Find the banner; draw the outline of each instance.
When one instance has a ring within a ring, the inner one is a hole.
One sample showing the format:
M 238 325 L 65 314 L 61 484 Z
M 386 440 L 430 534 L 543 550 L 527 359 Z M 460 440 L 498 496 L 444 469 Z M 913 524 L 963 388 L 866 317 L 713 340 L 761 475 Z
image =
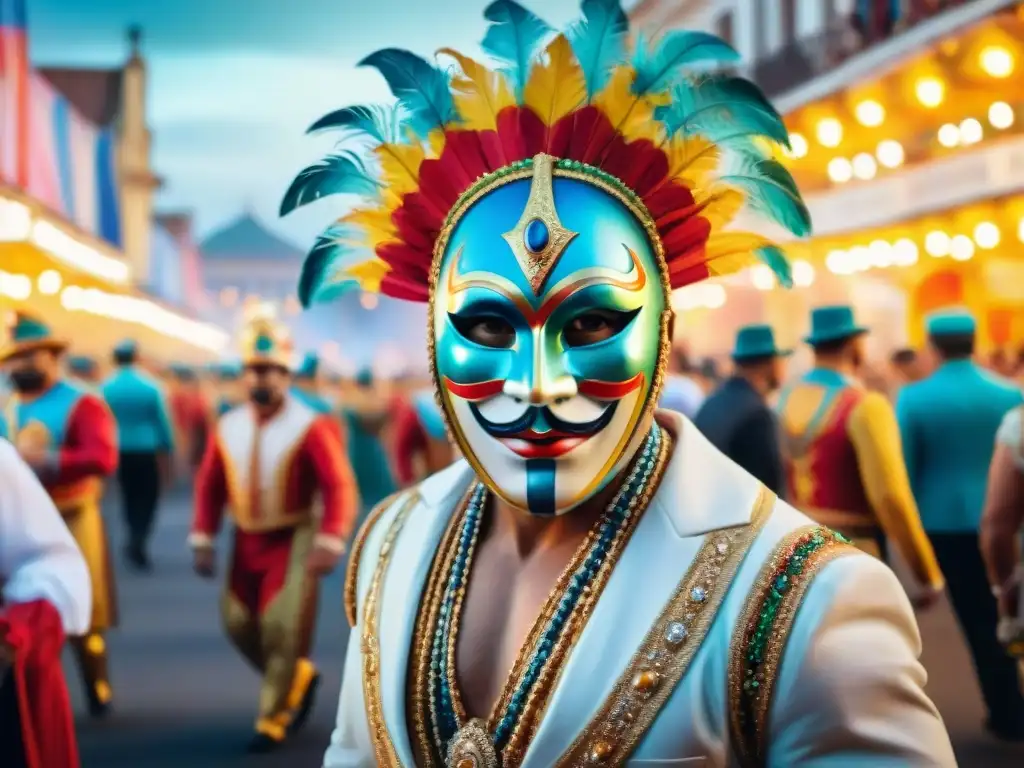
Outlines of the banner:
M 120 220 L 114 139 L 110 130 L 96 126 L 81 116 L 68 100 L 29 65 L 25 7 L 25 0 L 0 0 L 0 181 L 17 187 L 89 233 L 96 235 L 116 246 L 121 244 Z

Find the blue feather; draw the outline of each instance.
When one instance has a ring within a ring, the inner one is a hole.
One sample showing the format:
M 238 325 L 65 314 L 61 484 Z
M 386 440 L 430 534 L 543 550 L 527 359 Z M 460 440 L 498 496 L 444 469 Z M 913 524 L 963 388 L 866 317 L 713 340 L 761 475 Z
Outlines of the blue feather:
M 671 104 L 656 108 L 655 117 L 665 124 L 667 134 L 701 135 L 713 143 L 742 131 L 750 136 L 761 136 L 789 148 L 789 135 L 782 118 L 756 85 L 739 77 L 715 75 L 697 81 L 677 83 L 671 90 Z
M 651 47 L 642 39 L 638 41 L 632 63 L 636 73 L 632 89 L 636 95 L 666 92 L 685 75 L 684 68 L 699 62 L 731 63 L 739 60 L 739 54 L 730 46 L 715 35 L 695 31 L 675 30 L 667 33 Z
M 745 157 L 737 170 L 721 177 L 720 182 L 743 190 L 747 196 L 747 203 L 752 209 L 769 220 L 777 223 L 799 238 L 811 233 L 811 216 L 790 173 L 777 161 L 754 157 Z
M 793 287 L 793 279 L 791 266 L 783 251 L 778 246 L 766 246 L 756 250 L 755 255 L 762 263 L 770 268 L 775 276 L 780 286 L 788 289 Z
M 432 131 L 457 122 L 458 118 L 450 88 L 450 79 L 448 73 L 410 52 L 399 49 L 383 49 L 371 54 L 360 62 L 358 66 L 369 66 L 377 69 L 386 80 L 393 94 L 399 101 L 406 114 L 406 125 L 419 137 L 425 139 Z
M 512 0 L 496 0 L 484 10 L 484 17 L 491 23 L 481 44 L 482 50 L 507 65 L 502 71 L 509 77 L 518 102 L 522 103 L 524 91 L 535 55 L 546 36 L 553 31 L 549 25 L 531 12 Z
M 378 181 L 369 174 L 363 162 L 358 156 L 348 152 L 342 152 L 337 155 L 329 156 L 319 163 L 305 168 L 294 180 L 284 195 L 280 208 L 280 215 L 284 216 L 298 208 L 327 196 L 338 194 L 351 194 L 363 196 L 376 196 L 380 186 Z
M 365 250 L 352 245 L 355 234 L 347 227 L 335 224 L 322 233 L 306 257 L 300 275 L 298 287 L 298 297 L 302 305 L 307 308 L 313 304 L 327 302 L 358 286 L 357 282 L 344 276 L 343 270 L 346 263 L 355 263 L 366 258 Z
M 604 88 L 614 67 L 624 61 L 626 37 L 629 25 L 628 18 L 621 7 L 620 0 L 583 0 L 581 7 L 583 18 L 569 29 L 567 35 L 584 75 L 589 100 Z
M 350 106 L 335 111 L 319 119 L 308 129 L 307 134 L 323 130 L 340 129 L 366 135 L 380 143 L 398 143 L 400 139 L 400 129 L 401 122 L 400 105 L 386 106 Z

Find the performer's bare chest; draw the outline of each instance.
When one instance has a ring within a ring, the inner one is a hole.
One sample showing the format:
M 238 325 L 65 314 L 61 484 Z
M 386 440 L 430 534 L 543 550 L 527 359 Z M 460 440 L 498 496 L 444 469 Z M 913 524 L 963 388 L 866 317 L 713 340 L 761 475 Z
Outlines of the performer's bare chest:
M 464 602 L 456 646 L 456 674 L 468 716 L 487 718 L 497 701 L 521 653 L 528 652 L 527 640 L 553 588 L 582 540 L 574 537 L 524 560 L 515 552 L 511 542 L 489 537 L 480 542 Z

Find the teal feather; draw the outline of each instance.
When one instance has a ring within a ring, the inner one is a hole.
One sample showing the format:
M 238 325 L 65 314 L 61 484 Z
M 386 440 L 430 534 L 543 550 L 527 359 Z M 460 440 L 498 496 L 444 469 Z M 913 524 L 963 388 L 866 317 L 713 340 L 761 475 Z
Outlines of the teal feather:
M 685 68 L 700 62 L 731 63 L 739 60 L 739 55 L 732 47 L 716 36 L 703 32 L 676 30 L 667 33 L 650 47 L 641 37 L 637 44 L 632 63 L 636 73 L 632 87 L 634 95 L 668 92 L 685 74 Z
M 766 246 L 755 250 L 755 255 L 762 263 L 770 268 L 775 276 L 780 286 L 788 289 L 793 287 L 792 269 L 788 259 L 780 248 L 776 246 Z
M 567 35 L 584 76 L 588 99 L 591 99 L 605 87 L 615 66 L 619 65 L 625 57 L 625 48 L 629 25 L 628 18 L 621 7 L 620 0 L 583 0 L 581 7 L 583 18 L 571 27 Z
M 518 102 L 522 103 L 526 84 L 536 55 L 543 41 L 553 30 L 546 22 L 513 0 L 496 0 L 484 10 L 484 18 L 491 23 L 480 46 L 485 52 L 506 65 L 502 71 L 509 79 Z
M 371 176 L 362 160 L 355 153 L 343 152 L 326 158 L 321 162 L 306 168 L 298 175 L 287 190 L 281 203 L 279 215 L 284 216 L 298 208 L 327 196 L 338 194 L 350 194 L 369 197 L 376 196 L 379 190 L 379 182 Z
M 811 220 L 809 212 L 790 173 L 777 161 L 749 156 L 743 158 L 738 169 L 721 177 L 720 182 L 740 189 L 746 193 L 749 207 L 769 220 L 777 223 L 794 235 L 801 237 L 809 235 L 811 231 Z
M 320 235 L 304 261 L 298 284 L 298 297 L 302 305 L 307 308 L 316 303 L 328 302 L 357 287 L 358 283 L 354 280 L 345 278 L 342 272 L 346 263 L 354 264 L 367 259 L 366 249 L 353 245 L 359 235 L 349 227 L 341 225 L 333 225 Z
M 399 143 L 401 139 L 401 127 L 402 121 L 400 104 L 391 106 L 350 106 L 335 111 L 319 119 L 308 129 L 307 134 L 325 130 L 343 130 L 368 136 L 379 143 Z
M 667 134 L 700 135 L 713 143 L 735 134 L 737 130 L 749 132 L 750 136 L 761 136 L 789 148 L 789 135 L 782 118 L 756 85 L 744 79 L 732 76 L 712 75 L 697 81 L 677 83 L 671 90 L 671 104 L 656 108 L 655 117 L 664 123 Z
M 410 52 L 399 49 L 383 49 L 371 54 L 360 62 L 358 66 L 369 66 L 378 70 L 385 79 L 405 113 L 405 123 L 416 136 L 425 139 L 431 131 L 442 128 L 458 121 L 458 117 L 450 87 L 450 78 L 448 73 Z

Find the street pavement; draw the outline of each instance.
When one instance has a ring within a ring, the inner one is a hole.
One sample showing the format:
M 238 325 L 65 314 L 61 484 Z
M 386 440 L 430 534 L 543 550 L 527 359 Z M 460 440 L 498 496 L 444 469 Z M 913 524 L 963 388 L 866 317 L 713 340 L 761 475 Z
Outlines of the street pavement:
M 243 749 L 252 732 L 258 689 L 257 677 L 231 649 L 220 628 L 218 609 L 219 580 L 206 582 L 193 576 L 185 543 L 189 515 L 188 492 L 182 488 L 164 502 L 153 541 L 155 572 L 145 576 L 126 572 L 117 558 L 122 624 L 109 638 L 116 709 L 106 721 L 92 722 L 84 714 L 78 719 L 83 768 L 266 768 L 318 768 L 331 731 L 340 683 L 340 668 L 348 636 L 341 595 L 341 569 L 323 582 L 315 656 L 324 672 L 319 699 L 306 729 L 279 752 L 264 756 L 247 756 Z M 997 743 L 982 731 L 983 710 L 970 661 L 949 608 L 945 604 L 921 616 L 925 664 L 929 671 L 929 691 L 947 721 L 962 768 L 999 768 L 1024 765 L 1024 747 Z M 115 555 L 119 555 L 122 536 L 115 503 L 107 513 Z M 69 663 L 68 677 L 77 713 L 85 712 L 78 679 Z

